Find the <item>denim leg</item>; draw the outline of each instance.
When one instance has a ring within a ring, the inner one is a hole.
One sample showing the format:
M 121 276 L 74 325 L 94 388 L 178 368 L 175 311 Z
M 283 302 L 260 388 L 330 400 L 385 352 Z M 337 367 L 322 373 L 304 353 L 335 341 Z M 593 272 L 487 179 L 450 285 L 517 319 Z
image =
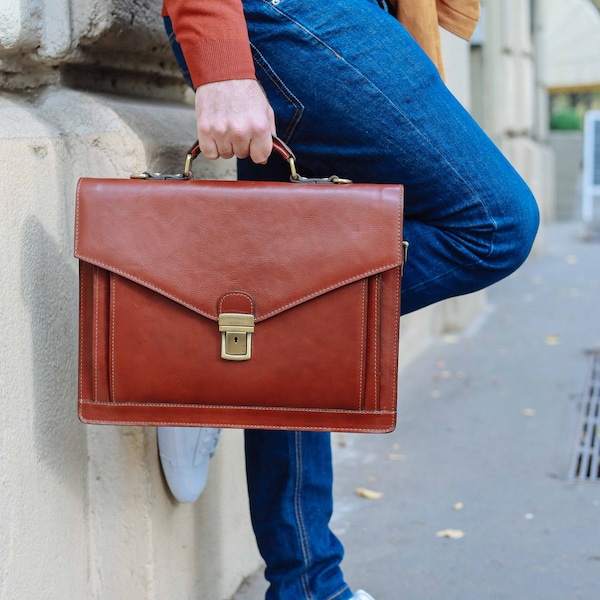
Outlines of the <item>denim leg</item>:
M 276 114 L 278 134 L 288 142 L 296 154 L 300 173 L 309 176 L 339 175 L 358 182 L 403 183 L 406 191 L 404 236 L 410 243 L 409 260 L 404 269 L 402 304 L 404 314 L 446 298 L 471 292 L 492 284 L 516 269 L 529 253 L 538 225 L 538 208 L 527 186 L 491 141 L 445 87 L 433 65 L 401 25 L 371 0 L 243 0 L 257 73 Z M 289 517 L 296 498 L 292 487 L 298 463 L 285 458 L 283 437 L 296 433 L 246 432 L 247 440 L 261 440 L 247 445 L 247 470 L 257 539 L 267 563 L 267 576 L 272 583 L 269 600 L 324 599 L 332 592 L 319 587 L 321 581 L 312 577 L 314 566 L 304 561 L 303 548 L 298 541 L 304 532 L 310 545 L 332 551 L 328 559 L 323 553 L 323 565 L 329 563 L 333 581 L 341 581 L 338 564 L 342 554 L 333 547 L 328 527 L 329 505 L 317 503 L 324 490 L 313 497 L 314 527 L 307 529 Z M 241 179 L 282 180 L 289 176 L 287 165 L 275 154 L 266 167 L 240 160 L 238 174 Z M 330 461 L 312 445 L 305 452 L 312 453 L 313 470 L 330 469 Z M 281 458 L 274 463 L 259 452 L 269 448 Z M 297 578 L 296 591 L 282 583 L 287 574 Z M 280 525 L 285 531 L 285 543 L 277 544 Z M 272 505 L 270 491 L 261 496 L 260 489 L 277 489 Z M 302 467 L 309 477 L 314 474 L 305 463 Z M 315 491 L 306 489 L 306 500 Z
M 270 584 L 265 600 L 348 600 L 352 595 L 343 579 L 339 565 L 343 555 L 343 547 L 328 527 L 332 511 L 332 467 L 330 437 L 327 433 L 311 432 L 246 430 L 245 436 L 248 486 L 252 521 L 260 551 L 267 565 L 265 575 Z
M 361 182 L 402 182 L 406 187 L 405 238 L 410 244 L 410 257 L 404 271 L 402 301 L 404 314 L 446 298 L 479 290 L 510 274 L 524 261 L 530 250 L 538 227 L 538 209 L 530 190 L 497 148 L 446 88 L 431 62 L 395 18 L 380 9 L 375 0 L 243 0 L 259 78 L 276 112 L 278 131 L 295 151 L 301 174 L 320 176 L 334 174 Z M 271 172 L 243 162 L 239 171 L 244 178 L 272 177 Z M 282 168 L 273 166 L 278 178 Z

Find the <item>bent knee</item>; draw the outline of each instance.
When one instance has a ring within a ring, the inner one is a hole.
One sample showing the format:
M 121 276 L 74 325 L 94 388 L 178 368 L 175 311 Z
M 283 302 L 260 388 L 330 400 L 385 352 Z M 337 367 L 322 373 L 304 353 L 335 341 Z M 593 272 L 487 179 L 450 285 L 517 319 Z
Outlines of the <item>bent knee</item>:
M 540 215 L 537 201 L 527 186 L 521 195 L 509 204 L 510 209 L 497 220 L 497 229 L 494 235 L 493 250 L 488 259 L 493 269 L 501 273 L 500 278 L 510 275 L 524 263 L 531 251 L 539 228 Z

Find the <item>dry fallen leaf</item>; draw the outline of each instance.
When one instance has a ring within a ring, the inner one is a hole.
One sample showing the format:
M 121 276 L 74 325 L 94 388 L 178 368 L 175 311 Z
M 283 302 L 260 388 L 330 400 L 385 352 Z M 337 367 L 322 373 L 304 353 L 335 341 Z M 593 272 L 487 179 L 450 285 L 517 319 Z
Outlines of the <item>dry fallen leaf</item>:
M 391 453 L 387 455 L 387 459 L 393 461 L 405 461 L 407 457 L 405 456 L 407 455 L 397 454 L 393 454 Z
M 442 538 L 457 539 L 461 539 L 466 535 L 463 531 L 455 529 L 446 529 L 437 532 L 435 536 Z
M 383 497 L 383 493 L 372 490 L 360 487 L 354 490 L 357 495 L 370 500 L 377 500 Z

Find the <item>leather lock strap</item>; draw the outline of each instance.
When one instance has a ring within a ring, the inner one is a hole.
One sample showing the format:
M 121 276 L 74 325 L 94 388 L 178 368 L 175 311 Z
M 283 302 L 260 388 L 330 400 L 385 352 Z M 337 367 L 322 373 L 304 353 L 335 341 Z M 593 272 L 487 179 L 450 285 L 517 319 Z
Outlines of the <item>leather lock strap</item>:
M 237 291 L 225 293 L 218 301 L 218 322 L 221 335 L 221 359 L 235 361 L 242 361 L 249 360 L 252 355 L 252 337 L 255 327 L 255 303 L 253 298 L 245 292 Z

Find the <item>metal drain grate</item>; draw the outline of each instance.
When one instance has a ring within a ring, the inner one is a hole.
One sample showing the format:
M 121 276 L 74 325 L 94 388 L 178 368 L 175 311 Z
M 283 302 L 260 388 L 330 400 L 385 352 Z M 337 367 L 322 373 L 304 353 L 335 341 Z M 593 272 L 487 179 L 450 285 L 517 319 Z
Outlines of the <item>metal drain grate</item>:
M 590 351 L 590 369 L 581 400 L 581 409 L 574 455 L 568 476 L 571 479 L 600 480 L 600 350 Z

